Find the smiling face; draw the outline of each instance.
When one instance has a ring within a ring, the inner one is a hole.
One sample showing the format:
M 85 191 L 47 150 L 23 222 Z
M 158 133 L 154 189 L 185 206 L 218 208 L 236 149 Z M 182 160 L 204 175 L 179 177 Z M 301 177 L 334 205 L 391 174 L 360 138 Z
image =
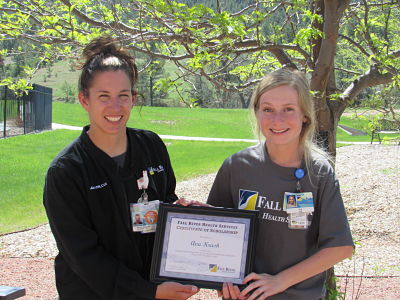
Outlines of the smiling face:
M 130 113 L 135 101 L 135 96 L 132 95 L 131 84 L 128 77 L 124 71 L 106 71 L 95 74 L 88 89 L 87 93 L 80 92 L 78 96 L 81 104 L 88 113 L 91 125 L 89 132 L 90 136 L 102 137 L 112 135 L 117 136 L 126 134 L 126 124 L 130 116 Z
M 286 85 L 282 85 L 268 90 L 261 95 L 259 99 L 258 109 L 256 112 L 257 121 L 262 134 L 265 136 L 268 149 L 285 146 L 295 149 L 299 148 L 300 135 L 302 130 L 303 122 L 307 121 L 299 105 L 299 97 L 297 92 L 293 87 Z
M 140 215 L 138 214 L 136 214 L 135 217 L 135 221 L 136 223 L 140 223 L 141 221 Z

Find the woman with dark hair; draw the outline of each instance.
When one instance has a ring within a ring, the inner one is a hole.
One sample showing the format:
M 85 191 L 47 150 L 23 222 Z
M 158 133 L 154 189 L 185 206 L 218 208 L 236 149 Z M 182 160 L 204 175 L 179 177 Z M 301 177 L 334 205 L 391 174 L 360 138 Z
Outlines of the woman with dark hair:
M 135 216 L 138 208 L 143 213 L 147 206 L 154 208 L 159 201 L 171 203 L 177 200 L 175 189 L 176 182 L 165 145 L 154 132 L 125 127 L 136 99 L 135 85 L 138 75 L 134 58 L 120 47 L 111 37 L 103 36 L 94 40 L 85 47 L 83 54 L 86 60 L 82 67 L 79 82 L 79 102 L 88 113 L 90 125 L 84 127 L 80 136 L 57 155 L 49 167 L 44 188 L 44 204 L 59 251 L 55 261 L 56 284 L 60 299 L 84 300 L 97 299 L 186 299 L 198 291 L 198 287 L 171 282 L 165 282 L 158 285 L 149 281 L 150 270 L 154 238 L 154 227 L 141 224 L 135 228 Z

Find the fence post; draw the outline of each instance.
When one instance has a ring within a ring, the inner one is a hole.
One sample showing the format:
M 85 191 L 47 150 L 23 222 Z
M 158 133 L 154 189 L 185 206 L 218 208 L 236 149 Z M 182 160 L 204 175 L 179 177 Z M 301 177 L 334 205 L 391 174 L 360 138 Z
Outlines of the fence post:
M 25 93 L 22 98 L 22 114 L 23 122 L 24 132 L 24 136 L 26 133 L 26 123 L 25 108 L 26 99 L 25 95 L 26 97 Z
M 7 117 L 6 109 L 7 97 L 7 93 L 8 87 L 6 86 L 4 86 L 4 114 L 3 127 L 4 125 L 3 130 L 3 138 L 6 137 L 6 115 Z

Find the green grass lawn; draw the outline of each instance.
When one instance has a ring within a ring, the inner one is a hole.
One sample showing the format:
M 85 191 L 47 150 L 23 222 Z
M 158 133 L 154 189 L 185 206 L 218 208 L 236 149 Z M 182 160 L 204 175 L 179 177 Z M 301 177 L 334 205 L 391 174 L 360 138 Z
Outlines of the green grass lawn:
M 191 141 L 165 140 L 177 181 L 186 180 L 200 175 L 212 173 L 217 171 L 225 159 L 232 154 L 253 145 L 248 143 L 224 142 L 213 142 Z
M 57 153 L 79 135 L 80 131 L 57 130 L 57 131 L 0 139 L 0 165 L 2 170 L 0 180 L 0 234 L 32 227 L 47 221 L 42 204 L 42 192 L 45 174 L 48 166 Z M 248 111 L 240 109 L 204 109 L 200 108 L 192 109 L 184 108 L 136 107 L 127 126 L 152 130 L 160 134 L 209 137 L 236 138 L 253 138 Z M 235 152 L 248 147 L 249 143 L 187 141 L 166 140 L 167 147 L 170 154 L 173 167 L 178 181 L 184 180 L 199 175 L 215 172 L 226 157 Z M 59 102 L 53 102 L 53 122 L 71 125 L 82 126 L 88 123 L 87 114 L 79 104 L 67 104 Z M 351 136 L 338 129 L 337 141 L 370 141 L 370 136 Z M 342 117 L 341 123 L 350 127 L 361 129 L 365 126 L 364 120 Z M 343 145 L 338 143 L 338 147 Z
M 0 140 L 0 163 L 2 170 L 0 180 L 0 234 L 32 227 L 47 222 L 42 202 L 42 195 L 45 176 L 48 166 L 57 153 L 79 135 L 80 131 L 59 130 L 55 131 L 14 137 Z M 233 153 L 249 146 L 249 143 L 183 141 L 167 140 L 166 143 L 177 180 L 181 181 L 188 178 L 217 171 L 224 159 Z
M 79 132 L 63 130 L 55 132 L 47 132 L 14 137 L 0 140 L 0 164 L 1 168 L 0 187 L 0 233 L 3 233 L 28 228 L 46 222 L 45 214 L 42 205 L 42 194 L 45 175 L 48 165 L 58 152 L 79 134 Z
M 360 130 L 365 131 L 367 130 L 369 121 L 367 118 L 355 118 L 347 116 L 341 116 L 340 121 L 339 123 L 346 126 Z
M 141 128 L 151 130 L 159 134 L 208 137 L 255 139 L 254 135 L 252 131 L 251 119 L 249 111 L 245 109 L 218 109 L 166 107 L 167 108 L 142 106 L 134 108 L 130 119 L 128 123 L 129 127 Z M 77 126 L 82 126 L 88 123 L 87 114 L 79 104 L 68 104 L 60 102 L 53 102 L 53 122 Z M 349 127 L 361 130 L 366 131 L 368 120 L 360 118 L 354 118 L 342 116 L 339 123 Z M 338 128 L 337 131 L 337 141 L 356 142 L 369 142 L 371 138 L 370 134 L 357 136 L 352 136 Z M 396 135 L 385 135 L 390 138 L 396 137 Z
M 250 121 L 250 115 L 248 111 L 243 109 L 219 109 L 197 108 L 161 107 L 152 107 L 144 106 L 142 107 L 134 107 L 128 125 L 129 127 L 140 128 L 154 131 L 159 134 L 190 136 L 230 138 L 254 138 L 251 128 Z M 60 102 L 53 102 L 53 122 L 77 126 L 82 126 L 89 123 L 87 115 L 83 108 L 78 104 L 68 104 Z
M 367 135 L 353 136 L 348 134 L 339 128 L 337 130 L 337 136 L 336 134 L 337 141 L 341 141 L 362 142 L 371 142 L 371 135 L 368 129 L 369 118 L 354 118 L 346 116 L 341 116 L 339 124 L 363 131 L 367 133 Z M 381 134 L 381 139 L 386 139 L 384 138 L 390 139 L 394 138 L 398 139 L 400 138 L 400 134 Z M 374 141 L 378 141 L 375 138 Z M 368 117 L 372 118 L 371 116 Z
M 216 172 L 226 158 L 232 154 L 253 145 L 248 143 L 232 142 L 215 142 L 193 141 L 165 140 L 175 174 L 178 182 L 184 180 L 201 175 Z

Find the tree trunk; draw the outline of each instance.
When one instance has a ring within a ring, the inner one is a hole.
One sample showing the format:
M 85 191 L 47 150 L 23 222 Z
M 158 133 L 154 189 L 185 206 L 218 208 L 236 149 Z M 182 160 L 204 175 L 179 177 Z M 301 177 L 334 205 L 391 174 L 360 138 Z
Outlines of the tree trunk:
M 150 82 L 149 86 L 150 88 L 150 106 L 154 106 L 153 99 L 153 78 L 151 74 L 150 76 L 150 80 L 149 78 Z
M 327 278 L 325 286 L 326 287 L 326 291 L 325 300 L 337 299 L 336 298 L 336 289 L 337 291 L 336 279 L 334 271 L 334 266 L 326 271 L 327 273 Z
M 251 99 L 247 99 L 247 101 L 243 94 L 244 93 L 240 92 L 237 94 L 239 95 L 242 106 L 242 108 L 248 108 L 250 100 Z

